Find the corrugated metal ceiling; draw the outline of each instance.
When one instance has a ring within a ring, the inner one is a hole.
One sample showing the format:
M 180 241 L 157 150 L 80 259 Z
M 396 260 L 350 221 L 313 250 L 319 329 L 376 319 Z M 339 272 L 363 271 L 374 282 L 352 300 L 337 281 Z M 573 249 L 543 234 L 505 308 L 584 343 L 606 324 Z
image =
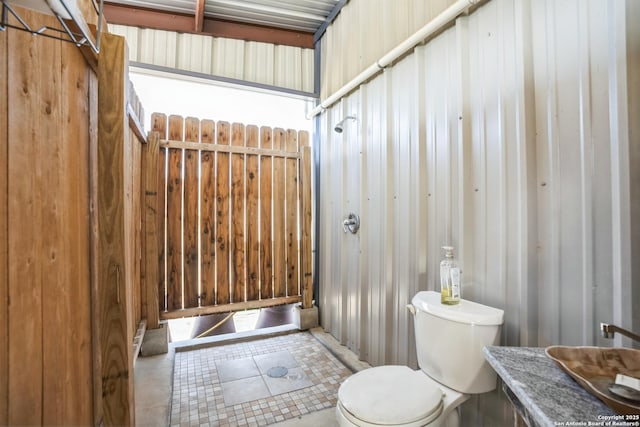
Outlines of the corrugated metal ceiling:
M 188 14 L 193 15 L 195 12 L 196 3 L 192 0 L 108 0 L 112 3 L 144 8 L 151 9 L 161 10 L 176 13 Z
M 307 32 L 314 32 L 323 24 L 340 0 L 205 0 L 204 16 L 217 19 Z M 176 13 L 195 14 L 196 0 L 110 0 L 110 2 L 131 6 L 168 11 Z

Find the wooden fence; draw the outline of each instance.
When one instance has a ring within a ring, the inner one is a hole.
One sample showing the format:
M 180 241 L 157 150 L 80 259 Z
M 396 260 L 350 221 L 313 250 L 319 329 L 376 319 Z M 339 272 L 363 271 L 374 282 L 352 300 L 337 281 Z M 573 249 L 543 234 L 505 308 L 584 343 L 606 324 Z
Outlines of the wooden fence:
M 155 206 L 157 227 L 159 301 L 160 317 L 165 319 L 301 302 L 304 308 L 311 307 L 312 289 L 311 258 L 311 211 L 310 152 L 308 132 L 239 124 L 170 116 L 157 113 L 152 115 L 152 132 L 149 138 L 151 148 L 158 147 L 157 180 L 147 179 L 147 206 Z

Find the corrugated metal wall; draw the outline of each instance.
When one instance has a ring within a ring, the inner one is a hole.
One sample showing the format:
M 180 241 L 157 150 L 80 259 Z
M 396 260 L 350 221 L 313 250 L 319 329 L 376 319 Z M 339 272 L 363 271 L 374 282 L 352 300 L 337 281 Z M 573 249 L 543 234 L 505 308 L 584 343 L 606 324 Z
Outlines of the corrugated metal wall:
M 640 173 L 640 146 L 639 74 L 640 38 L 634 24 L 640 21 L 640 7 L 631 0 L 491 0 L 348 96 L 320 117 L 320 301 L 322 326 L 371 364 L 416 364 L 412 320 L 404 307 L 417 290 L 438 289 L 441 245 L 452 244 L 463 267 L 463 297 L 505 309 L 506 322 L 501 344 L 510 346 L 585 345 L 613 345 L 599 336 L 597 327 L 601 320 L 640 330 L 638 263 L 640 255 Z M 511 413 L 499 391 L 465 403 L 467 410 L 483 410 L 485 425 L 507 425 Z M 355 54 L 350 46 L 323 42 L 324 58 L 343 58 Z M 362 225 L 358 235 L 343 234 L 341 222 L 351 210 L 361 216 Z M 357 115 L 357 122 L 348 121 L 342 134 L 332 132 L 336 122 L 346 115 Z M 347 7 L 359 8 L 366 1 L 352 0 Z M 341 40 L 344 28 L 330 35 Z M 393 22 L 400 28 L 406 23 L 404 18 Z
M 310 93 L 314 91 L 313 63 L 314 57 L 313 50 L 280 45 L 174 32 L 117 25 L 109 25 L 109 32 L 123 36 L 127 40 L 130 61 L 227 78 L 235 79 Z
M 454 0 L 350 0 L 335 19 L 322 38 L 321 62 L 322 72 L 321 91 L 323 99 L 377 60 L 385 53 L 412 34 L 438 14 L 456 1 Z

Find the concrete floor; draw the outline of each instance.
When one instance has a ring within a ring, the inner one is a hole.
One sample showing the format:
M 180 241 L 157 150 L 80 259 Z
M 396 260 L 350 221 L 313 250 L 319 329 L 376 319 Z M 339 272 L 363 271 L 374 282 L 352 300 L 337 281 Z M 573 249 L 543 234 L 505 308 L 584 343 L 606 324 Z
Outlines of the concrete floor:
M 171 343 L 167 354 L 149 357 L 139 357 L 136 362 L 134 370 L 136 418 L 136 425 L 143 426 L 169 426 L 170 403 L 172 395 L 172 388 L 174 361 L 176 346 L 183 350 L 187 346 L 200 347 L 220 344 L 226 337 L 220 337 L 183 342 Z M 346 366 L 354 372 L 371 367 L 366 363 L 358 360 L 358 357 L 344 346 L 340 345 L 331 335 L 326 333 L 320 328 L 315 328 L 310 331 L 328 350 Z M 335 419 L 335 408 L 329 408 L 272 425 L 282 427 L 333 427 L 337 426 Z M 275 334 L 292 332 L 286 328 L 270 328 L 243 334 L 235 334 L 242 340 L 254 339 L 262 333 Z

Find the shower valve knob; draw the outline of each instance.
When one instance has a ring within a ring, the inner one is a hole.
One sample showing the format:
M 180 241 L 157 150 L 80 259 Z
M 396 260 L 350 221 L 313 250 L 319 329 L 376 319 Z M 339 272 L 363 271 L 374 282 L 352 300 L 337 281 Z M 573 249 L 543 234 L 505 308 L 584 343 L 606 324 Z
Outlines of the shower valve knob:
M 344 233 L 350 232 L 355 235 L 358 231 L 360 224 L 360 220 L 358 215 L 354 213 L 350 213 L 347 217 L 343 222 L 343 227 Z

